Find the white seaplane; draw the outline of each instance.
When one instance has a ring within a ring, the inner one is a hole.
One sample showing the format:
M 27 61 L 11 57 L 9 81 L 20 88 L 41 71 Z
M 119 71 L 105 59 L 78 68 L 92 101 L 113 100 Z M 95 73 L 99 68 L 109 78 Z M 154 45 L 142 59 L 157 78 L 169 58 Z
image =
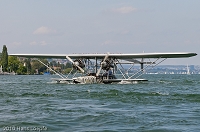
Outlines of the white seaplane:
M 123 84 L 130 83 L 134 83 L 142 81 L 148 81 L 145 79 L 139 79 L 139 77 L 145 73 L 145 71 L 149 70 L 156 66 L 167 59 L 168 58 L 185 58 L 194 56 L 198 55 L 196 53 L 182 52 L 175 52 L 173 53 L 148 53 L 126 54 L 115 54 L 111 53 L 99 54 L 10 54 L 10 56 L 14 56 L 28 58 L 35 58 L 52 71 L 56 73 L 56 74 L 60 76 L 61 77 L 57 79 L 53 79 L 56 83 L 79 84 L 85 84 L 102 83 L 106 84 L 115 83 Z M 73 67 L 70 73 L 66 76 L 59 73 L 58 73 L 39 60 L 39 58 L 49 58 L 66 59 L 72 63 Z M 134 73 L 132 74 L 127 73 L 132 69 L 135 64 L 140 64 L 141 68 Z M 117 72 L 121 74 L 121 78 L 117 80 L 116 74 Z M 123 68 L 124 63 L 125 64 L 131 66 L 127 69 Z M 71 76 L 71 74 L 73 70 L 77 71 Z M 144 59 L 149 60 L 145 62 Z M 77 73 L 82 73 L 78 75 Z M 145 68 L 144 66 L 145 63 Z

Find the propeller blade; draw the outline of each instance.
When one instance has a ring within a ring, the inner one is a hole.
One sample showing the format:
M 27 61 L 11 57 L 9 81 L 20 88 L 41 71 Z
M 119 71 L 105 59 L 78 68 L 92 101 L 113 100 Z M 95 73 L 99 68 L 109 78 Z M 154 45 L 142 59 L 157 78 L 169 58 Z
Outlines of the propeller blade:
M 74 63 L 74 62 L 70 57 L 66 56 L 67 59 L 75 66 L 83 73 L 84 73 L 84 71 L 81 67 Z
M 70 57 L 66 56 L 67 59 L 72 63 L 74 63 L 72 59 Z
M 77 68 L 83 73 L 84 73 L 84 71 L 80 66 L 76 65 Z
M 102 66 L 98 69 L 98 73 L 97 71 L 96 76 L 99 76 L 99 74 L 102 68 Z
M 101 61 L 101 66 L 98 71 L 97 70 L 96 76 L 99 76 L 100 73 L 104 62 L 106 61 L 109 56 L 109 52 L 108 52 L 103 61 L 102 63 Z
M 109 56 L 109 52 L 108 52 L 103 61 L 104 63 L 106 61 Z

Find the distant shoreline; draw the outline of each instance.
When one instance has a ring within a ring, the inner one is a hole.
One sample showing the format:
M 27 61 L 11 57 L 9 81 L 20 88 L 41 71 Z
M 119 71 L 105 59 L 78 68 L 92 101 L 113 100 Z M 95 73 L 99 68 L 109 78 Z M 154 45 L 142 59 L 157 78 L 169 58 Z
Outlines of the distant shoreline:
M 14 72 L 10 72 L 12 73 L 6 72 L 0 72 L 0 75 L 18 75 Z

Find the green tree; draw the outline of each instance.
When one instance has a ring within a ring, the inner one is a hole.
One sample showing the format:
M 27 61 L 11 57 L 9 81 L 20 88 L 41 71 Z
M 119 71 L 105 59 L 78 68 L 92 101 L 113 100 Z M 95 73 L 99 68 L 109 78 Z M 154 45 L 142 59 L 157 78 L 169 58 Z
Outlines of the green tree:
M 33 60 L 32 63 L 32 67 L 31 68 L 33 73 L 36 73 L 36 69 L 38 69 L 38 73 L 40 74 L 46 71 L 47 69 L 47 67 L 42 64 L 38 61 L 37 60 Z M 46 59 L 42 59 L 41 61 L 46 64 L 48 64 L 48 61 Z
M 56 61 L 52 61 L 51 63 L 50 61 L 50 66 L 55 67 L 57 67 L 57 62 Z
M 26 65 L 27 73 L 27 74 L 31 74 L 31 70 L 32 68 L 31 63 L 31 59 L 29 59 L 31 58 L 27 59 L 24 61 Z
M 67 74 L 71 72 L 73 75 L 73 73 L 75 73 L 74 69 L 72 72 L 70 71 L 73 69 L 71 68 L 66 68 L 63 72 L 63 74 Z
M 3 68 L 3 70 L 5 73 L 8 69 L 8 54 L 6 45 L 3 45 L 3 47 L 1 59 L 1 64 Z
M 72 68 L 72 64 L 68 62 L 68 64 L 67 62 L 65 68 Z
M 8 67 L 10 71 L 14 71 L 16 73 L 18 69 L 21 62 L 20 62 L 16 56 L 8 56 Z
M 19 75 L 23 75 L 27 73 L 27 70 L 25 66 L 22 65 L 24 64 L 20 64 L 17 70 L 17 74 Z

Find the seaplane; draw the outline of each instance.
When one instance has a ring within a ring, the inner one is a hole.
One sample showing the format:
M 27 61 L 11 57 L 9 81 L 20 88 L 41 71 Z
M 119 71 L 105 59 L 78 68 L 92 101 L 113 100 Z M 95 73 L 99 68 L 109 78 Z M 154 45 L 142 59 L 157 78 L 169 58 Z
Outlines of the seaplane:
M 114 83 L 123 84 L 131 84 L 143 81 L 149 81 L 146 79 L 139 78 L 148 71 L 146 70 L 150 70 L 164 61 L 169 58 L 185 58 L 192 57 L 198 54 L 189 52 L 157 53 L 134 53 L 129 54 L 121 53 L 115 54 L 117 53 L 108 53 L 101 54 L 97 53 L 91 54 L 59 54 L 10 54 L 10 56 L 14 56 L 26 58 L 34 58 L 36 59 L 60 77 L 51 79 L 57 83 L 76 84 L 99 84 L 97 83 L 106 84 L 110 84 Z M 72 63 L 72 69 L 67 76 L 57 72 L 50 67 L 42 62 L 39 58 L 45 58 L 66 59 Z M 138 63 L 141 67 L 133 73 L 130 74 L 129 71 L 133 71 L 133 67 Z M 117 77 L 117 74 L 120 74 L 120 78 Z M 124 65 L 129 66 L 124 69 Z

